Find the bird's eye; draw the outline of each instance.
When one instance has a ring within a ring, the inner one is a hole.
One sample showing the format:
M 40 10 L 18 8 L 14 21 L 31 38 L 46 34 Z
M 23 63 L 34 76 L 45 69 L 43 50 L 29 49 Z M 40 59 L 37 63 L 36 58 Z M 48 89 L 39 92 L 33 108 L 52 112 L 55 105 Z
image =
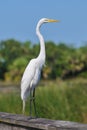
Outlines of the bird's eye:
M 48 21 L 49 20 L 45 20 L 46 24 Z

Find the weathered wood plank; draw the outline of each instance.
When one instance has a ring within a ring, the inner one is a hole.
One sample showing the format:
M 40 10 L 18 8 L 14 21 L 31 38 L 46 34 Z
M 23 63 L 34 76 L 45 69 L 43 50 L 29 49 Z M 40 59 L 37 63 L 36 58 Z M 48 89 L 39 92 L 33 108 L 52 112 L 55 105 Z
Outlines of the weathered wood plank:
M 86 124 L 82 124 L 68 121 L 66 121 L 52 120 L 41 118 L 37 118 L 29 119 L 29 117 L 27 116 L 20 115 L 8 113 L 0 112 L 0 130 L 69 130 L 67 129 L 72 130 L 87 130 L 87 126 Z

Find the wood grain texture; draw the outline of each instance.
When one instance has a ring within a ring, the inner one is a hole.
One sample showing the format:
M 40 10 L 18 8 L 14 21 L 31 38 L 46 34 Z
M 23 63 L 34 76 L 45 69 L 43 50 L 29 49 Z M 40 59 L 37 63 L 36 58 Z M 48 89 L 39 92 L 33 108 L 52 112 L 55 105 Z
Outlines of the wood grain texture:
M 87 130 L 87 126 L 86 124 L 82 124 L 74 122 L 66 121 L 55 120 L 51 120 L 43 118 L 34 118 L 30 119 L 28 118 L 30 117 L 26 116 L 15 114 L 0 112 L 0 130 Z

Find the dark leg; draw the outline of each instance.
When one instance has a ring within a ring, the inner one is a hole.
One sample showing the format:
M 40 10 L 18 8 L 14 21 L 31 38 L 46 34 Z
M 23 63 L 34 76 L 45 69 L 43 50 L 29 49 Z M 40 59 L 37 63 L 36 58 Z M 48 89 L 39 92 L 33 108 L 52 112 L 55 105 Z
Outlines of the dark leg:
M 30 114 L 29 112 L 30 116 L 28 118 L 29 120 L 32 119 L 32 90 L 30 90 Z
M 37 116 L 36 106 L 35 99 L 35 89 L 34 87 L 33 94 L 33 102 L 35 114 L 36 118 Z
M 30 119 L 32 115 L 32 93 L 30 89 Z

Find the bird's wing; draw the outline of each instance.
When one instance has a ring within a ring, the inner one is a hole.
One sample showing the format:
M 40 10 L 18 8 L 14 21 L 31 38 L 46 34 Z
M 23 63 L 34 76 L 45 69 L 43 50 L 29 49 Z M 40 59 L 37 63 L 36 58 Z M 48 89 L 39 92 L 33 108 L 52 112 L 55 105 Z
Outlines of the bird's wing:
M 40 79 L 41 71 L 42 70 L 38 67 L 36 67 L 36 68 L 33 79 L 32 78 L 31 86 L 29 87 L 32 87 L 33 90 L 37 85 Z
M 21 82 L 21 89 L 22 91 L 30 87 L 31 82 L 35 74 L 36 68 L 36 60 L 34 59 L 33 58 L 27 66 L 24 72 Z

